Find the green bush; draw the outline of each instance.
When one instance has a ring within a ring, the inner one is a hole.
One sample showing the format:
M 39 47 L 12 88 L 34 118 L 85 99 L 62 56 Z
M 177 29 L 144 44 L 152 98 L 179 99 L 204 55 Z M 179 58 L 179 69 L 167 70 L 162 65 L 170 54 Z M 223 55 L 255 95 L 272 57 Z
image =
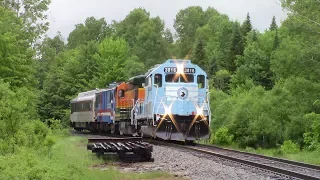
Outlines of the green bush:
M 299 146 L 295 143 L 290 140 L 286 140 L 288 141 L 284 141 L 283 146 L 282 144 L 280 149 L 283 153 L 290 154 L 295 154 L 299 152 L 300 150 L 299 151 Z
M 222 127 L 218 129 L 213 138 L 213 142 L 214 144 L 223 145 L 228 145 L 232 143 L 233 136 L 228 134 L 228 128 L 226 127 Z

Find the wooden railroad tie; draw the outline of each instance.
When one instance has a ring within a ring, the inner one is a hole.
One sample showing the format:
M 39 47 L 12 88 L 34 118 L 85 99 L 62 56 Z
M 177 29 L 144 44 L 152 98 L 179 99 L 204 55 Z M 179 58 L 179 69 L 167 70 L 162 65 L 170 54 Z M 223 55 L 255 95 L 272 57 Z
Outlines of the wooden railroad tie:
M 93 154 L 94 153 L 95 153 L 99 156 L 101 156 L 111 154 L 118 154 L 120 159 L 122 160 L 129 161 L 151 161 L 152 159 L 152 155 L 153 147 L 152 145 L 148 143 L 143 141 L 144 140 L 140 137 L 136 137 L 132 138 L 90 138 L 88 139 L 87 150 L 91 150 Z

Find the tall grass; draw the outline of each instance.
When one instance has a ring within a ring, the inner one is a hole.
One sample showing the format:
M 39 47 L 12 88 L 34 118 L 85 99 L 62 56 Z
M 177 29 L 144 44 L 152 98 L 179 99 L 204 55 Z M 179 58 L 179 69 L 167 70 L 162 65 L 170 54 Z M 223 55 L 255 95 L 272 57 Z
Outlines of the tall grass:
M 110 180 L 115 179 L 148 179 L 161 177 L 166 178 L 170 178 L 171 176 L 163 172 L 143 173 L 139 174 L 135 173 L 127 174 L 121 173 L 117 170 L 109 166 L 102 168 L 93 168 L 94 166 L 106 164 L 104 160 L 96 157 L 94 154 L 86 150 L 86 139 L 82 137 L 70 136 L 54 136 L 52 141 L 57 142 L 49 149 L 47 146 L 36 150 L 29 148 L 19 148 L 15 154 L 8 155 L 0 157 L 0 179 L 3 180 L 10 179 L 14 180 L 35 179 L 44 180 L 48 179 L 66 180 L 77 179 L 81 180 L 88 179 L 93 180 L 106 179 Z

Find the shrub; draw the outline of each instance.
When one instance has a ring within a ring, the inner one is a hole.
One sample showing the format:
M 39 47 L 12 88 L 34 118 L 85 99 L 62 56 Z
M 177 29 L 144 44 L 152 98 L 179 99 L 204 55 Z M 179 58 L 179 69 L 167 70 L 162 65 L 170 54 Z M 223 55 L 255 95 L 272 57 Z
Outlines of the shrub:
M 295 143 L 290 140 L 286 140 L 288 141 L 284 141 L 283 145 L 281 145 L 281 151 L 287 154 L 295 154 L 299 152 L 299 146 Z
M 213 142 L 214 144 L 223 145 L 228 145 L 232 143 L 233 136 L 232 135 L 228 135 L 228 128 L 226 127 L 222 127 L 218 129 L 213 138 Z

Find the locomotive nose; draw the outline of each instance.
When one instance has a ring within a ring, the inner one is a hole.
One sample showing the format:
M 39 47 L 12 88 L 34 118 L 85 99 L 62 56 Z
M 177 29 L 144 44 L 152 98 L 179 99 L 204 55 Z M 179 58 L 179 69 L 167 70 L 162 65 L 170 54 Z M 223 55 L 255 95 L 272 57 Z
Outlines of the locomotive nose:
M 164 121 L 157 125 L 157 130 L 155 133 L 156 136 L 162 139 L 169 140 L 189 140 L 193 141 L 194 140 L 205 139 L 209 138 L 209 127 L 207 122 L 204 122 L 207 120 L 203 120 L 198 116 L 189 116 L 191 117 L 181 116 L 176 115 L 171 117 L 175 119 L 173 120 L 169 120 L 169 117 Z M 196 121 L 193 122 L 194 118 L 197 118 Z

